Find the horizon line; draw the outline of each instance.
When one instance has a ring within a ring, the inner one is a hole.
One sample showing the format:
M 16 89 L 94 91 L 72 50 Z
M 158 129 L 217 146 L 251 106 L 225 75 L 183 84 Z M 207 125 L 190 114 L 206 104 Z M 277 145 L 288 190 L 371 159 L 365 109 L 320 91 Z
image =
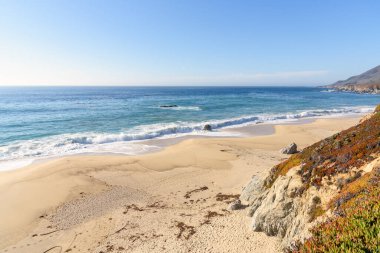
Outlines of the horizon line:
M 267 84 L 269 85 L 263 84 L 0 84 L 0 87 L 18 87 L 22 88 L 33 87 L 318 87 L 325 86 L 325 84 Z

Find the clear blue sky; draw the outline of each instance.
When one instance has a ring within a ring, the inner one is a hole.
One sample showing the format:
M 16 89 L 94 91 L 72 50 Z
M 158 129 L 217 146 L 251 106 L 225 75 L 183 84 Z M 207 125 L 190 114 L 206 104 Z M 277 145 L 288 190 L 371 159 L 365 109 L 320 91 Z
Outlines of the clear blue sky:
M 0 0 L 0 85 L 94 85 L 173 84 L 198 85 L 203 84 L 296 85 L 312 85 L 329 83 L 361 72 L 380 64 L 380 0 L 321 0 L 263 1 L 181 0 L 122 1 L 110 0 L 50 0 L 40 1 Z

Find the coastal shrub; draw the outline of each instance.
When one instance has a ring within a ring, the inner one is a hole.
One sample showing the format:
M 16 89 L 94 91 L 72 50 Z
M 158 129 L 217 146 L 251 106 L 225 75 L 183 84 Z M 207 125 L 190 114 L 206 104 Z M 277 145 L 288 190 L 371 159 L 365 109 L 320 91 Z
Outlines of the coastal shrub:
M 339 194 L 330 201 L 329 207 L 333 209 L 335 215 L 327 221 L 319 224 L 311 230 L 312 236 L 302 244 L 299 242 L 294 252 L 380 252 L 380 168 L 375 168 L 370 172 L 360 177 L 344 186 Z
M 328 178 L 327 183 L 333 184 L 332 177 L 339 174 L 335 183 L 339 191 L 331 200 L 323 210 L 318 204 L 312 211 L 312 220 L 330 210 L 332 214 L 327 221 L 318 224 L 311 229 L 311 237 L 302 243 L 298 242 L 292 252 L 375 252 L 380 253 L 380 168 L 375 166 L 370 173 L 364 173 L 357 169 L 380 156 L 380 104 L 371 117 L 357 125 L 325 139 L 306 148 L 301 152 L 272 168 L 270 177 L 266 185 L 271 186 L 278 176 L 286 174 L 293 167 L 300 166 L 299 173 L 302 179 L 304 190 L 312 185 L 318 188 L 323 185 L 323 178 Z
M 299 173 L 306 188 L 312 185 L 318 188 L 321 186 L 323 177 L 330 177 L 340 173 L 347 173 L 353 168 L 359 167 L 373 160 L 375 154 L 380 154 L 380 105 L 376 107 L 374 115 L 367 120 L 357 125 L 316 143 L 306 148 L 299 153 L 293 155 L 285 161 L 272 168 L 271 172 L 265 183 L 265 187 L 271 187 L 274 182 L 280 175 L 284 175 L 292 168 L 301 165 Z
M 320 216 L 323 216 L 321 215 L 325 214 L 325 210 L 319 205 L 315 207 L 310 214 L 311 220 L 310 218 L 310 222 L 313 221 Z
M 299 246 L 294 252 L 380 252 L 380 186 L 368 186 L 366 190 L 362 191 L 354 197 L 347 201 L 344 206 L 342 215 L 318 225 L 311 230 L 312 237 Z
M 380 104 L 378 105 L 377 106 L 375 109 L 376 114 L 378 112 L 380 112 Z

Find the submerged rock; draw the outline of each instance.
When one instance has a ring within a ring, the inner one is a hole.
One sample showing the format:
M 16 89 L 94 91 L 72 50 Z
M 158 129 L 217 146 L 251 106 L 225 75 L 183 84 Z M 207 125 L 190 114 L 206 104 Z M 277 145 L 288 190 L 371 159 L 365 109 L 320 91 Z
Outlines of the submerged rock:
M 178 107 L 178 105 L 160 105 L 161 108 L 169 108 Z
M 212 131 L 212 128 L 210 124 L 206 124 L 203 128 L 204 131 Z
M 282 149 L 281 150 L 280 152 L 284 154 L 294 154 L 298 152 L 297 149 L 297 145 L 294 143 L 292 143 L 286 147 Z

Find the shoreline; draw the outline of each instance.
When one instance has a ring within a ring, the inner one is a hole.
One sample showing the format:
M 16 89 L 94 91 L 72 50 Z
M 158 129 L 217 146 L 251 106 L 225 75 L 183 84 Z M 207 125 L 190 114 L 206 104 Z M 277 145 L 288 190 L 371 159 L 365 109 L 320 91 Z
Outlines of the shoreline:
M 4 218 L 0 223 L 0 252 L 27 252 L 42 251 L 58 245 L 64 250 L 89 250 L 93 252 L 106 251 L 110 247 L 127 249 L 131 252 L 155 252 L 159 251 L 184 252 L 191 247 L 195 252 L 207 249 L 216 252 L 226 252 L 241 247 L 258 251 L 280 252 L 279 240 L 251 230 L 244 210 L 230 212 L 226 210 L 229 202 L 233 200 L 253 175 L 263 177 L 269 172 L 270 168 L 288 156 L 279 153 L 279 149 L 293 141 L 301 148 L 357 123 L 360 117 L 350 118 L 319 119 L 305 124 L 274 125 L 275 132 L 269 135 L 241 138 L 203 138 L 187 139 L 156 152 L 137 156 L 114 155 L 98 156 L 68 156 L 27 167 L 23 169 L 3 172 L 0 181 L 0 201 L 8 204 L 0 207 L 0 215 Z
M 376 89 L 368 88 L 352 88 L 343 86 L 333 87 L 329 87 L 323 86 L 319 88 L 330 89 L 334 92 L 352 93 L 357 94 L 365 94 L 376 95 L 380 95 L 380 90 Z
M 40 164 L 49 161 L 66 157 L 77 156 L 102 156 L 106 155 L 119 156 L 132 156 L 141 155 L 158 152 L 169 146 L 177 144 L 183 141 L 191 139 L 216 138 L 247 138 L 251 137 L 271 135 L 275 133 L 275 127 L 279 125 L 285 125 L 304 124 L 311 123 L 319 119 L 338 119 L 363 117 L 367 113 L 356 113 L 354 114 L 333 115 L 327 116 L 309 117 L 294 119 L 270 121 L 261 123 L 246 123 L 238 125 L 224 127 L 216 131 L 212 131 L 215 135 L 199 134 L 195 133 L 183 134 L 179 136 L 167 136 L 143 140 L 126 142 L 125 145 L 140 145 L 145 146 L 147 150 L 133 153 L 119 152 L 93 152 L 93 151 L 70 154 L 59 155 L 48 157 L 37 157 L 13 160 L 2 162 L 0 160 L 0 165 L 2 165 L 2 169 L 0 169 L 0 173 L 10 171 L 22 169 L 26 167 Z M 217 134 L 222 134 L 221 136 Z

